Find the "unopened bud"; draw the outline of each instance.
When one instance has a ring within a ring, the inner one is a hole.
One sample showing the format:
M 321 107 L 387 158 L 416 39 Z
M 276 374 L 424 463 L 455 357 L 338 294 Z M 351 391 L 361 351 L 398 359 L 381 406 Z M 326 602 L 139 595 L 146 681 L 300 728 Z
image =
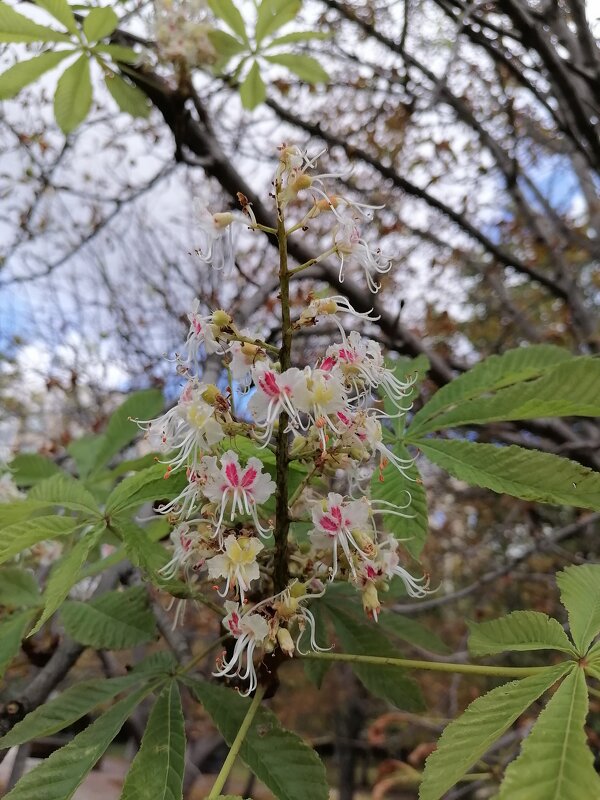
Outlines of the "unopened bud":
M 289 632 L 286 628 L 279 627 L 277 631 L 277 640 L 282 651 L 289 657 L 293 656 L 295 648 L 293 640 Z
M 363 608 L 368 616 L 372 616 L 376 621 L 381 608 L 378 597 L 378 593 L 374 583 L 372 582 L 368 582 L 363 590 L 362 595 Z
M 296 177 L 291 184 L 291 188 L 296 192 L 309 188 L 312 185 L 313 181 L 312 177 L 304 173 L 299 173 Z
M 221 309 L 217 309 L 212 315 L 212 321 L 218 328 L 222 328 L 230 326 L 233 321 L 232 317 L 225 311 Z
M 217 386 L 213 384 L 209 384 L 201 395 L 204 401 L 212 405 L 216 402 L 217 398 L 220 396 L 220 392 Z
M 297 598 L 303 597 L 306 593 L 306 584 L 302 582 L 298 581 L 290 585 L 290 596 Z
M 216 226 L 220 228 L 226 228 L 233 222 L 235 218 L 232 212 L 218 212 L 213 215 L 213 219 Z
M 241 347 L 242 354 L 248 357 L 254 357 L 260 352 L 260 348 L 256 345 L 248 342 L 244 342 Z

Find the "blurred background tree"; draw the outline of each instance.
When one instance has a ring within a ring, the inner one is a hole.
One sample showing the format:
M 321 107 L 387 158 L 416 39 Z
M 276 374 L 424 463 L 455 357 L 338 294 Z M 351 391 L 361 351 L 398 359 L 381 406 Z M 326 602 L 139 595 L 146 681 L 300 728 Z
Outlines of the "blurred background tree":
M 88 119 L 65 138 L 51 118 L 52 74 L 2 105 L 0 113 L 0 397 L 4 398 L 0 419 L 5 455 L 22 447 L 65 459 L 68 441 L 88 428 L 99 429 L 120 397 L 134 389 L 158 385 L 173 400 L 172 367 L 162 356 L 174 354 L 184 337 L 192 298 L 200 297 L 201 309 L 228 308 L 253 331 L 274 332 L 275 250 L 249 233 L 237 241 L 238 269 L 253 291 L 235 275 L 225 278 L 195 256 L 203 238 L 195 222 L 192 199 L 197 196 L 213 211 L 239 207 L 239 191 L 247 197 L 260 221 L 270 221 L 259 198 L 268 186 L 278 143 L 289 141 L 323 154 L 322 162 L 357 201 L 386 207 L 377 218 L 381 248 L 397 260 L 379 295 L 368 295 L 350 274 L 341 283 L 335 263 L 317 263 L 296 286 L 297 301 L 328 286 L 347 296 L 358 310 L 375 309 L 382 319 L 367 328 L 393 354 L 428 357 L 431 368 L 422 399 L 481 358 L 531 343 L 555 344 L 585 355 L 599 350 L 600 246 L 600 62 L 597 0 L 403 0 L 399 2 L 348 2 L 321 0 L 288 3 L 290 20 L 276 35 L 290 35 L 298 54 L 315 58 L 328 75 L 260 58 L 263 83 L 245 81 L 247 66 L 238 69 L 227 3 L 211 2 L 216 24 L 198 3 L 157 4 L 125 1 L 112 4 L 120 20 L 107 42 L 137 50 L 140 62 L 122 66 L 122 75 L 148 97 L 150 114 L 137 120 L 118 112 L 96 69 L 94 102 Z M 424 560 L 440 590 L 430 601 L 398 607 L 405 614 L 422 614 L 456 651 L 464 649 L 464 619 L 525 606 L 548 612 L 555 608 L 552 572 L 560 564 L 598 559 L 596 516 L 515 500 L 468 487 L 431 469 L 426 476 L 431 533 Z M 596 470 L 600 465 L 600 424 L 594 419 L 538 420 L 490 425 L 462 433 L 480 440 L 519 445 L 564 455 Z M 337 720 L 341 798 L 352 798 L 358 771 L 347 750 L 382 742 L 393 756 L 419 745 L 418 735 L 399 744 L 381 728 L 367 736 L 362 722 L 375 713 L 355 692 L 353 713 Z M 466 701 L 459 678 L 439 697 L 436 678 L 430 692 L 438 717 L 452 716 Z M 210 18 L 222 34 L 212 39 L 194 34 L 199 50 L 188 51 L 178 37 L 186 25 L 201 25 Z M 293 256 L 301 263 L 323 248 L 318 218 Z M 5 68 L 23 57 L 24 45 L 10 45 L 1 56 Z M 237 4 L 253 36 L 256 8 L 250 0 Z M 308 350 L 320 348 L 330 333 L 321 329 L 302 343 Z M 306 29 L 321 34 L 306 40 L 292 34 Z M 166 23 L 177 13 L 173 34 Z M 36 8 L 35 19 L 49 20 Z

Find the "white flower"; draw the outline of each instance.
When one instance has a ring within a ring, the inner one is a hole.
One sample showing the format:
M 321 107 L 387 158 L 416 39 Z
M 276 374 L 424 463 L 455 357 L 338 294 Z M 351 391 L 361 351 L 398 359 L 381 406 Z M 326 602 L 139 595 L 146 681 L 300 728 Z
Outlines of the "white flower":
M 237 675 L 243 680 L 249 680 L 249 685 L 243 695 L 248 695 L 257 688 L 257 678 L 253 660 L 255 649 L 263 644 L 269 635 L 269 624 L 260 614 L 254 613 L 252 609 L 243 614 L 239 604 L 226 601 L 225 608 L 228 613 L 223 620 L 223 627 L 237 640 L 231 658 L 227 661 L 221 663 L 213 674 L 218 677 L 233 676 Z
M 358 312 L 350 303 L 348 299 L 342 296 L 332 296 L 325 298 L 320 298 L 312 299 L 308 305 L 302 312 L 300 317 L 296 324 L 296 327 L 313 325 L 323 316 L 331 317 L 338 327 L 343 337 L 346 337 L 345 331 L 341 323 L 337 317 L 337 313 L 346 313 L 358 318 L 374 322 L 380 319 L 380 315 L 373 315 L 373 308 L 366 312 Z
M 400 558 L 398 554 L 398 550 L 399 542 L 392 535 L 386 535 L 385 539 L 380 545 L 378 562 L 382 569 L 383 574 L 390 579 L 395 576 L 399 576 L 402 580 L 409 596 L 417 598 L 422 598 L 428 594 L 429 579 L 426 574 L 421 578 L 414 578 L 407 570 L 400 566 Z
M 367 532 L 373 528 L 370 522 L 370 511 L 366 498 L 359 500 L 346 500 L 338 493 L 329 493 L 327 499 L 315 503 L 312 510 L 312 519 L 315 526 L 310 535 L 313 543 L 316 547 L 327 546 L 333 546 L 333 562 L 330 580 L 334 579 L 338 569 L 338 545 L 341 546 L 353 576 L 356 577 L 356 569 L 354 563 L 354 554 L 367 561 L 372 554 L 373 544 Z M 350 547 L 354 550 L 352 554 Z M 367 547 L 370 552 L 366 552 Z
M 252 343 L 235 341 L 231 343 L 229 350 L 231 357 L 229 368 L 231 372 L 232 379 L 240 384 L 244 389 L 251 384 L 251 368 L 265 356 L 264 352 L 256 345 Z M 240 331 L 241 335 L 247 336 L 246 331 Z
M 231 534 L 224 539 L 225 552 L 217 555 L 207 561 L 208 572 L 209 578 L 218 578 L 222 577 L 226 579 L 226 584 L 221 596 L 227 596 L 233 583 L 238 587 L 240 602 L 244 604 L 245 594 L 249 588 L 252 581 L 257 580 L 260 576 L 258 563 L 256 559 L 257 555 L 265 546 L 257 539 L 245 536 L 237 537 Z
M 326 437 L 325 428 L 328 427 L 337 433 L 333 418 L 337 413 L 345 410 L 348 403 L 343 382 L 339 375 L 320 369 L 312 369 L 306 367 L 304 372 L 305 381 L 299 384 L 296 390 L 294 398 L 297 409 L 302 412 L 307 414 L 310 420 L 318 429 L 323 449 L 326 449 Z
M 276 372 L 269 364 L 259 363 L 252 368 L 252 376 L 256 389 L 248 404 L 248 408 L 255 421 L 265 428 L 263 438 L 266 444 L 272 436 L 274 426 L 278 420 L 280 413 L 285 411 L 289 417 L 290 425 L 301 428 L 301 422 L 298 411 L 295 405 L 295 398 L 299 390 L 305 386 L 306 378 L 303 372 L 296 368 L 291 368 L 282 373 Z
M 267 534 L 269 529 L 262 526 L 258 518 L 257 507 L 267 501 L 275 491 L 276 485 L 268 474 L 263 473 L 263 464 L 258 458 L 252 457 L 248 459 L 246 467 L 242 468 L 239 463 L 239 457 L 234 451 L 230 450 L 221 456 L 221 469 L 217 467 L 216 459 L 208 457 L 204 459 L 204 468 L 206 472 L 206 481 L 202 489 L 205 496 L 217 506 L 219 514 L 216 526 L 215 535 L 219 534 L 225 514 L 226 508 L 230 507 L 230 518 L 232 522 L 236 514 L 251 516 L 258 533 Z
M 215 323 L 215 316 L 227 314 L 219 310 L 213 314 L 203 316 L 199 314 L 200 301 L 195 299 L 192 306 L 192 311 L 188 316 L 190 327 L 185 345 L 189 361 L 197 361 L 199 350 L 203 344 L 206 354 L 224 354 L 229 348 L 227 341 L 223 339 L 222 326 Z
M 225 212 L 211 213 L 208 209 L 197 197 L 193 202 L 197 222 L 204 235 L 204 241 L 202 247 L 196 251 L 201 260 L 218 270 L 234 268 L 234 259 L 232 229 L 232 224 L 236 222 L 248 223 L 244 218 L 231 212 Z
M 178 525 L 170 532 L 170 540 L 174 546 L 173 555 L 170 561 L 158 571 L 168 579 L 175 578 L 182 568 L 186 573 L 191 569 L 195 572 L 200 571 L 206 562 L 206 558 L 212 551 L 206 533 L 199 528 L 192 528 L 190 524 L 186 522 Z
M 414 380 L 404 383 L 397 379 L 392 371 L 385 366 L 385 361 L 379 344 L 373 340 L 363 337 L 356 331 L 351 331 L 343 343 L 330 345 L 327 349 L 325 358 L 321 365 L 321 369 L 331 370 L 337 367 L 341 370 L 349 384 L 354 388 L 357 394 L 361 393 L 356 381 L 360 378 L 369 389 L 382 388 L 398 408 L 402 411 L 408 411 L 410 408 L 399 404 L 405 398 Z
M 183 466 L 188 466 L 194 471 L 198 471 L 200 458 L 203 452 L 208 450 L 225 436 L 220 424 L 215 418 L 215 408 L 203 399 L 204 392 L 208 389 L 208 385 L 192 380 L 186 384 L 177 404 L 163 415 L 153 420 L 137 420 L 138 425 L 146 429 L 148 434 L 159 433 L 161 452 L 177 451 L 173 457 L 165 462 L 173 469 Z
M 333 236 L 336 252 L 340 260 L 339 281 L 343 281 L 343 273 L 345 264 L 355 264 L 363 268 L 369 289 L 375 294 L 381 287 L 374 279 L 371 273 L 374 271 L 379 274 L 385 274 L 391 269 L 392 261 L 384 257 L 378 249 L 373 252 L 366 241 L 362 238 L 354 220 L 348 219 L 336 226 Z

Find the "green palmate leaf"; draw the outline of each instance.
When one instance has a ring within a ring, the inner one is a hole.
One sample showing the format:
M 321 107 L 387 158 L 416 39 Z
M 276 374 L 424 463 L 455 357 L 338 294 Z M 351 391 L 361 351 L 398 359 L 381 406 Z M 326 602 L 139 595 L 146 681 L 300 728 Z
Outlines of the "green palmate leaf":
M 315 641 L 321 647 L 329 647 L 329 641 L 323 608 L 321 603 L 317 601 L 310 603 L 310 610 L 315 621 Z M 307 659 L 303 661 L 304 670 L 307 678 L 319 689 L 326 674 L 330 669 L 332 662 Z M 308 625 L 301 635 L 299 648 L 303 653 L 313 649 L 310 640 L 311 631 Z
M 54 751 L 51 755 L 19 781 L 13 790 L 5 796 L 5 800 L 70 800 L 77 788 L 106 750 L 125 722 L 142 699 L 149 693 L 150 689 L 145 687 L 133 693 L 115 705 L 62 748 Z
M 496 492 L 533 501 L 600 510 L 600 474 L 573 461 L 561 457 L 516 446 L 501 447 L 489 444 L 474 443 L 463 440 L 426 439 L 413 441 L 428 459 L 444 469 L 453 476 L 470 484 L 491 489 Z
M 327 800 L 329 794 L 324 767 L 315 752 L 296 735 L 282 728 L 274 714 L 265 708 L 260 708 L 240 749 L 240 756 L 249 768 L 279 800 Z M 247 713 L 251 701 L 232 690 L 216 685 L 198 681 L 187 681 L 193 693 L 211 717 L 227 743 L 231 745 Z
M 178 665 L 175 657 L 171 651 L 159 651 L 151 654 L 135 665 L 131 671 L 131 675 L 139 675 L 145 677 L 151 677 L 161 675 L 166 679 L 170 679 Z
M 422 427 L 419 433 L 473 423 L 481 424 L 496 421 L 521 420 L 543 417 L 562 416 L 600 416 L 600 359 L 582 357 L 566 361 L 547 371 L 540 377 L 502 389 L 493 395 L 462 402 L 458 406 L 436 416 L 434 420 Z
M 149 116 L 151 109 L 151 104 L 147 97 L 137 86 L 115 73 L 107 73 L 104 77 L 107 88 L 119 107 L 120 110 L 134 117 L 145 118 Z
M 160 391 L 153 389 L 136 392 L 129 396 L 110 417 L 103 439 L 104 443 L 97 457 L 96 467 L 103 466 L 141 434 L 140 426 L 133 420 L 149 420 L 161 412 L 164 400 Z
M 578 649 L 580 655 L 585 655 L 591 643 L 600 632 L 600 565 L 591 564 L 567 567 L 557 575 L 557 583 L 560 591 L 561 601 L 568 612 L 571 635 Z
M 402 541 L 407 550 L 418 559 L 426 540 L 429 528 L 426 493 L 418 469 L 414 464 L 404 470 L 408 478 L 392 465 L 388 464 L 382 472 L 375 471 L 371 481 L 371 492 L 373 499 L 386 501 L 394 506 L 390 511 L 398 511 L 408 516 L 402 517 L 392 513 L 382 513 L 383 526 L 398 539 Z M 411 455 L 405 447 L 398 443 L 393 446 L 393 451 L 399 458 L 410 460 Z M 408 506 L 405 508 L 398 508 L 398 506 Z
M 34 612 L 28 609 L 27 611 L 16 613 L 4 618 L 0 622 L 0 678 L 3 676 L 7 668 L 20 649 L 22 641 L 30 625 Z
M 0 42 L 21 42 L 25 43 L 36 42 L 70 42 L 70 37 L 66 34 L 38 24 L 16 12 L 4 2 L 0 2 Z
M 539 376 L 556 365 L 572 358 L 571 353 L 565 349 L 549 345 L 536 345 L 511 350 L 500 356 L 492 356 L 484 360 L 436 392 L 431 399 L 415 416 L 410 427 L 411 436 L 415 436 L 431 429 L 428 421 L 433 419 L 439 414 L 465 401 L 485 393 L 497 390 Z
M 4 562 L 28 548 L 45 540 L 55 538 L 73 533 L 81 524 L 77 519 L 70 517 L 44 516 L 10 525 L 0 530 L 0 563 Z
M 431 652 L 442 654 L 449 654 L 451 650 L 440 638 L 437 634 L 422 625 L 415 620 L 397 613 L 383 611 L 379 618 L 379 626 L 394 637 Z
M 260 69 L 258 63 L 254 61 L 246 77 L 239 88 L 240 97 L 244 108 L 251 110 L 264 101 L 266 94 L 266 87 L 260 73 Z
M 232 0 L 208 0 L 208 5 L 214 15 L 225 22 L 231 30 L 239 36 L 244 42 L 248 43 L 248 39 L 243 18 L 240 12 Z
M 31 740 L 47 737 L 68 727 L 95 709 L 143 680 L 143 676 L 135 675 L 128 675 L 123 677 L 107 679 L 96 679 L 79 683 L 67 689 L 57 697 L 48 701 L 29 713 L 8 732 L 4 737 L 0 738 L 0 748 L 7 748 L 20 745 Z
M 235 55 L 239 54 L 247 50 L 247 45 L 231 35 L 222 30 L 214 29 L 208 32 L 209 38 L 215 49 L 225 62 Z
M 540 715 L 531 732 L 524 742 L 520 756 L 509 765 L 498 795 L 498 800 L 579 800 L 600 798 L 600 777 L 594 769 L 594 757 L 587 744 L 584 726 L 588 711 L 588 697 L 583 669 L 575 669 L 565 679 Z
M 56 120 L 63 133 L 67 134 L 74 130 L 86 117 L 91 106 L 92 96 L 92 87 L 90 77 L 89 58 L 85 53 L 65 70 L 58 83 L 54 98 L 54 111 Z
M 9 465 L 10 470 L 15 483 L 19 486 L 30 486 L 61 472 L 60 468 L 52 461 L 38 454 L 19 454 L 13 458 Z M 55 53 L 48 53 L 43 56 L 58 55 Z M 31 62 L 21 62 L 22 64 Z
M 351 664 L 352 668 L 363 685 L 373 694 L 391 703 L 399 708 L 414 711 L 423 710 L 424 704 L 418 685 L 402 668 L 393 666 L 380 666 L 368 664 Z M 345 652 L 354 654 L 393 657 L 397 654 L 384 635 L 374 624 L 355 616 L 334 601 L 329 601 L 327 605 L 327 610 L 333 621 L 335 630 Z
M 332 37 L 332 33 L 328 32 L 310 31 L 296 31 L 276 38 L 271 40 L 265 49 L 278 46 L 302 42 L 314 40 L 324 40 Z
M 183 780 L 185 761 L 185 741 L 184 722 L 178 686 L 173 680 L 160 694 L 151 712 L 139 750 L 132 764 L 124 784 L 120 800 L 182 800 Z
M 71 34 L 77 34 L 78 28 L 72 11 L 66 0 L 34 0 L 37 5 L 45 10 L 65 27 Z
M 0 570 L 0 606 L 10 608 L 33 607 L 41 605 L 41 598 L 37 581 L 32 573 L 24 569 L 16 567 L 5 567 Z
M 477 657 L 508 651 L 522 651 L 554 649 L 576 656 L 576 651 L 558 621 L 542 613 L 531 611 L 515 611 L 501 618 L 481 623 L 468 623 L 470 635 L 468 644 L 470 653 Z
M 127 459 L 119 463 L 109 471 L 112 477 L 120 476 L 130 472 L 136 472 L 151 466 L 154 466 L 157 462 L 157 455 L 154 453 L 148 453 L 138 458 Z
M 559 665 L 545 669 L 540 674 L 505 684 L 476 699 L 460 717 L 447 726 L 438 742 L 437 749 L 427 758 L 419 793 L 420 800 L 439 800 L 486 752 L 508 729 L 531 704 L 574 666 L 572 662 L 564 662 Z
M 47 52 L 28 60 L 19 62 L 5 72 L 0 75 L 0 100 L 10 99 L 19 93 L 21 89 L 33 82 L 44 73 L 54 68 L 67 57 L 73 54 L 72 50 Z
M 165 464 L 159 463 L 123 480 L 112 492 L 107 501 L 106 512 L 111 515 L 120 514 L 125 511 L 138 507 L 143 503 L 158 500 L 167 500 L 177 497 L 184 488 L 187 482 L 185 472 L 181 471 L 169 475 Z
M 264 38 L 280 28 L 295 18 L 299 12 L 302 4 L 300 0 L 262 0 L 258 9 L 255 31 L 255 40 L 258 45 Z
M 35 501 L 76 511 L 82 512 L 88 517 L 101 517 L 95 497 L 78 481 L 65 473 L 61 472 L 38 483 L 29 493 L 29 499 Z
M 43 613 L 29 635 L 33 635 L 39 631 L 44 624 L 57 610 L 68 595 L 73 586 L 80 580 L 82 568 L 90 551 L 98 542 L 104 531 L 102 527 L 93 532 L 86 533 L 67 554 L 62 557 L 53 567 L 48 580 L 44 594 L 44 604 Z
M 131 48 L 113 44 L 98 44 L 91 48 L 92 52 L 110 56 L 114 61 L 129 64 L 134 64 L 139 61 L 141 55 Z
M 282 54 L 264 56 L 269 62 L 283 66 L 308 83 L 314 84 L 329 81 L 329 75 L 315 58 L 305 55 Z
M 62 605 L 61 615 L 65 629 L 70 636 L 77 641 L 88 646 L 104 649 L 124 649 L 152 640 L 155 635 L 155 620 L 148 607 L 147 593 L 144 587 L 135 587 L 122 591 L 109 592 L 90 602 L 67 601 Z
M 95 42 L 108 36 L 114 31 L 118 24 L 119 20 L 117 14 L 109 7 L 97 7 L 91 9 L 84 20 L 83 25 L 83 31 L 88 42 Z

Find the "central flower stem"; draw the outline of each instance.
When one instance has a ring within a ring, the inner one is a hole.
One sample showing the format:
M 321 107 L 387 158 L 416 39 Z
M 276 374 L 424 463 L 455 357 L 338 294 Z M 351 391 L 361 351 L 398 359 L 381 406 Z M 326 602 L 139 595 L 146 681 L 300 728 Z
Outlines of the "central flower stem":
M 290 524 L 288 476 L 289 460 L 289 442 L 287 430 L 289 416 L 283 411 L 279 418 L 276 452 L 276 515 L 274 536 L 275 540 L 274 569 L 273 577 L 275 593 L 286 589 L 288 582 L 288 537 Z M 292 329 L 290 311 L 290 274 L 288 266 L 287 236 L 283 209 L 281 205 L 281 183 L 277 181 L 275 187 L 275 193 L 277 205 L 277 235 L 279 254 L 279 278 L 281 309 L 281 331 L 282 337 L 279 358 L 281 373 L 291 367 Z

